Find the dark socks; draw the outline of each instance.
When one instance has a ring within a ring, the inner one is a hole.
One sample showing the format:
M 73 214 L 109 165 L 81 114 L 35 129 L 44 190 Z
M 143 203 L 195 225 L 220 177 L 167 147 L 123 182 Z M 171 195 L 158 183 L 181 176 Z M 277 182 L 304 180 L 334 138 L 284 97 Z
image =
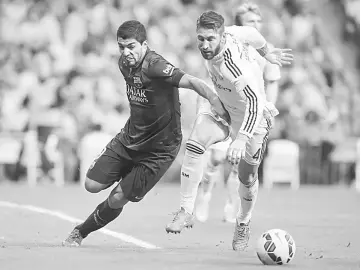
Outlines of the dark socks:
M 79 230 L 79 231 L 82 236 L 85 237 L 90 233 L 99 229 L 103 227 L 112 221 L 119 216 L 123 209 L 124 208 L 114 209 L 110 208 L 108 201 L 108 199 L 105 200 L 105 201 L 98 205 L 92 214 L 81 224 L 75 227 Z

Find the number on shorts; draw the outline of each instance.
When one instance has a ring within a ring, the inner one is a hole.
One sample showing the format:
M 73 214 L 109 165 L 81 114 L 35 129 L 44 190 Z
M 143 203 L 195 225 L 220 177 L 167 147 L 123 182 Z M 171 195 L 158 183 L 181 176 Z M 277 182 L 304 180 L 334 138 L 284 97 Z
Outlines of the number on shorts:
M 253 154 L 253 159 L 254 159 L 258 160 L 260 157 L 261 153 L 261 149 L 260 147 L 254 155 Z

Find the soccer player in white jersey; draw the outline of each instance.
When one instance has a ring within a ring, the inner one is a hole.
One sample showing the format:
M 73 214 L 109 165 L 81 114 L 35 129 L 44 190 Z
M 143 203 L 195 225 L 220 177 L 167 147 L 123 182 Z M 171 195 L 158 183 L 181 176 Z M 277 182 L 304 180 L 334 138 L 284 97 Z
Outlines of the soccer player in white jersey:
M 225 162 L 227 150 L 231 140 L 228 141 L 215 144 L 208 149 L 206 159 L 206 165 L 201 184 L 198 197 L 198 202 L 195 213 L 198 220 L 204 222 L 208 219 L 209 209 L 209 203 L 212 196 L 212 191 L 217 179 L 214 175 L 223 165 L 225 184 L 228 194 L 224 210 L 223 221 L 235 223 L 240 201 L 237 190 L 239 185 L 238 177 L 237 166 L 231 166 Z M 278 82 L 281 76 L 279 65 L 272 64 L 258 54 L 258 62 L 263 72 L 263 77 L 265 84 L 265 89 L 267 100 L 272 103 L 275 104 L 277 100 L 279 87 Z M 240 26 L 250 26 L 255 28 L 259 31 L 261 31 L 262 25 L 262 17 L 259 7 L 253 3 L 248 2 L 240 5 L 237 9 L 235 15 L 235 25 Z M 198 97 L 197 105 L 201 108 L 198 109 L 201 110 L 209 105 L 205 99 Z M 266 147 L 266 140 L 263 146 Z
M 261 151 L 263 141 L 268 131 L 268 124 L 273 118 L 272 112 L 268 111 L 261 71 L 254 55 L 256 51 L 252 51 L 250 45 L 269 61 L 277 65 L 289 64 L 293 57 L 289 49 L 268 48 L 266 40 L 255 28 L 243 26 L 224 27 L 224 17 L 213 11 L 206 11 L 197 19 L 197 29 L 198 47 L 203 57 L 206 61 L 206 65 L 218 95 L 229 114 L 228 124 L 212 112 L 199 114 L 196 120 L 189 138 L 186 143 L 186 149 L 181 171 L 181 192 L 180 207 L 173 219 L 166 227 L 166 232 L 180 233 L 183 228 L 193 226 L 194 221 L 193 210 L 198 187 L 202 177 L 202 157 L 206 149 L 214 143 L 225 140 L 231 135 L 232 142 L 227 152 L 227 160 L 231 163 L 239 166 L 239 178 L 241 182 L 239 190 L 239 195 L 242 200 L 241 206 L 237 219 L 232 245 L 234 250 L 244 250 L 248 243 L 250 232 L 250 217 L 256 201 L 258 189 L 257 171 L 260 155 L 255 158 L 257 152 Z

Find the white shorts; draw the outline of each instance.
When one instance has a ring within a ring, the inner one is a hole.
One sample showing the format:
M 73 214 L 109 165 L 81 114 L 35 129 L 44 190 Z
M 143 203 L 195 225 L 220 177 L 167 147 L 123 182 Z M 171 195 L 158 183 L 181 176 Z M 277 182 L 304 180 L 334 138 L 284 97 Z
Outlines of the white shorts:
M 232 141 L 231 138 L 228 138 L 227 140 L 220 142 L 214 144 L 209 147 L 209 149 L 212 149 L 219 150 L 227 152 L 228 149 Z
M 269 132 L 272 126 L 272 122 L 264 117 L 259 124 L 256 130 L 251 139 L 247 142 L 246 147 L 246 152 L 244 160 L 251 165 L 258 165 L 261 163 L 266 146 Z M 209 149 L 214 149 L 221 150 L 227 152 L 228 149 L 232 141 L 236 138 L 238 131 L 242 124 L 242 122 L 232 121 L 231 126 L 227 125 L 230 131 L 230 137 L 225 138 L 225 140 L 212 145 Z M 198 114 L 206 114 L 211 116 L 215 120 L 224 123 L 211 111 L 209 102 L 204 102 L 199 109 Z

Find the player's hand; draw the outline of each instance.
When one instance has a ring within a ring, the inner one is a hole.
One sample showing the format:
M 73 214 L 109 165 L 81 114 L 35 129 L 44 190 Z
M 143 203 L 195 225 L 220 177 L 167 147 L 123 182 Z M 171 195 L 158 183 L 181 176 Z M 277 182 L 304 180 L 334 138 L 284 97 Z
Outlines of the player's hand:
M 291 53 L 292 49 L 286 49 L 274 48 L 270 48 L 268 53 L 263 57 L 268 60 L 270 63 L 275 64 L 281 67 L 283 66 L 281 65 L 290 65 L 293 60 L 293 54 Z
M 243 159 L 245 156 L 247 139 L 245 138 L 236 138 L 231 144 L 228 149 L 227 154 L 227 161 L 233 165 L 238 165 L 242 158 Z
M 216 97 L 211 100 L 210 99 L 210 103 L 212 107 L 213 108 L 211 108 L 214 113 L 223 119 L 228 123 L 230 123 L 230 118 L 229 114 L 225 108 L 224 108 L 223 104 L 219 98 L 220 97 Z

